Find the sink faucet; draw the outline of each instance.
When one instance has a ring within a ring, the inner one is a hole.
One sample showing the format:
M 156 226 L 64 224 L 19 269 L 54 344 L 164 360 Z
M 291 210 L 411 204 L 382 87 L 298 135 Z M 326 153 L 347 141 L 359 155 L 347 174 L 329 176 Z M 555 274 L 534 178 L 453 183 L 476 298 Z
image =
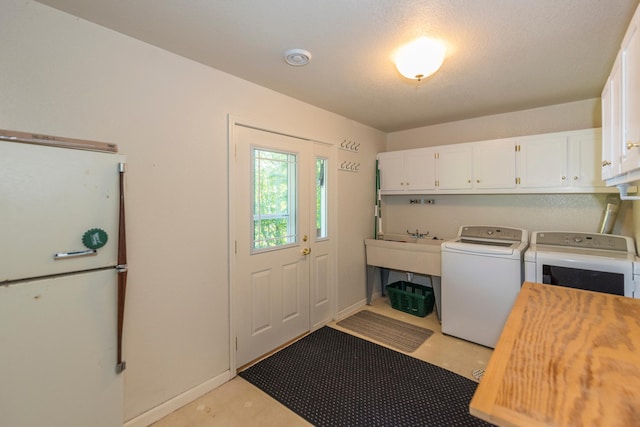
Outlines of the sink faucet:
M 423 238 L 429 235 L 429 231 L 428 231 L 425 233 L 420 233 L 418 228 L 417 230 L 416 228 L 415 233 L 413 233 L 408 230 L 406 232 L 413 238 L 420 239 L 418 238 Z

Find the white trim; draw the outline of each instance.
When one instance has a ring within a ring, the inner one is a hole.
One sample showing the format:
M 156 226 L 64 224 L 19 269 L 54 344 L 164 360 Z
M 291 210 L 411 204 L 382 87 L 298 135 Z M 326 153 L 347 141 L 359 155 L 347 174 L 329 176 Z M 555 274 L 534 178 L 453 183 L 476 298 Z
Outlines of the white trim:
M 330 311 L 331 319 L 335 321 L 339 308 L 339 303 L 338 299 L 339 291 L 338 280 L 339 276 L 338 271 L 338 237 L 340 234 L 339 230 L 338 211 L 338 187 L 339 179 L 337 165 L 338 161 L 337 144 L 330 147 L 330 158 L 328 163 L 329 171 L 328 178 L 329 192 L 328 196 L 329 208 L 329 220 L 328 225 L 329 235 L 332 240 L 331 245 L 332 255 L 333 259 L 332 284 L 330 291 L 331 299 L 330 303 L 331 307 Z
M 274 130 L 273 127 L 258 124 L 256 120 L 247 120 L 229 113 L 228 119 L 228 219 L 229 257 L 228 261 L 229 289 L 229 317 L 230 331 L 229 335 L 230 361 L 230 367 L 231 379 L 237 375 L 236 326 L 236 313 L 235 306 L 236 302 L 235 285 L 236 257 L 235 246 L 237 225 L 236 221 L 237 213 L 235 207 L 235 183 L 236 166 L 235 162 L 236 126 L 240 126 L 281 135 L 328 146 L 330 148 L 333 161 L 337 158 L 337 144 L 297 135 L 290 132 Z M 336 319 L 338 307 L 338 290 L 337 241 L 338 231 L 337 208 L 338 190 L 337 192 L 338 178 L 334 175 L 333 184 L 329 196 L 331 210 L 329 228 L 335 232 L 332 243 L 333 259 L 333 289 L 331 289 L 331 318 Z M 310 321 L 309 328 L 318 328 L 325 325 L 313 325 Z M 365 301 L 355 304 L 359 307 L 365 304 Z M 336 170 L 332 164 L 332 170 Z
M 366 298 L 355 303 L 339 312 L 335 318 L 335 320 L 340 320 L 345 318 L 359 310 L 362 307 L 366 306 Z
M 231 378 L 235 377 L 237 373 L 236 365 L 237 361 L 236 335 L 237 335 L 235 306 L 236 300 L 235 290 L 236 254 L 236 218 L 235 187 L 236 165 L 235 160 L 236 148 L 236 136 L 235 129 L 240 120 L 235 116 L 229 115 L 228 118 L 228 174 L 227 178 L 228 188 L 227 192 L 228 196 L 227 204 L 228 208 L 228 236 L 229 240 L 228 247 L 228 274 L 229 280 L 228 287 L 229 303 L 228 301 L 229 317 L 229 358 Z
M 226 371 L 221 374 L 199 385 L 194 387 L 151 409 L 124 423 L 122 427 L 146 427 L 168 415 L 180 408 L 190 403 L 201 396 L 218 387 L 225 383 L 231 379 L 231 375 L 230 371 Z

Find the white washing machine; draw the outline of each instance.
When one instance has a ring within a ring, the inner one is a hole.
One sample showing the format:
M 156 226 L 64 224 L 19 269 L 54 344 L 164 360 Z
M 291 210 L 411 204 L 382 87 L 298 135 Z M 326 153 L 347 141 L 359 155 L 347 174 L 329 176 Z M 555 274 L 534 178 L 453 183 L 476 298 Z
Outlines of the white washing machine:
M 441 247 L 442 332 L 457 337 L 489 347 L 494 348 L 498 340 L 524 279 L 524 253 L 528 245 L 528 233 L 525 229 L 489 226 L 461 226 L 456 239 L 444 242 Z

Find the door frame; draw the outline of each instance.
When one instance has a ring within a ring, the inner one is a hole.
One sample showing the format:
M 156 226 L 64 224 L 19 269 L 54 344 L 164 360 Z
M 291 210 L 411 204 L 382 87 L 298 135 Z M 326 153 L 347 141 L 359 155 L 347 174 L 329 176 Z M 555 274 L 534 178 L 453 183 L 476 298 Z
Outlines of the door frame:
M 237 136 L 236 127 L 241 126 L 294 138 L 310 144 L 320 144 L 328 146 L 334 163 L 329 162 L 329 167 L 331 172 L 328 196 L 329 207 L 328 212 L 328 227 L 331 238 L 332 263 L 331 274 L 333 279 L 329 290 L 331 298 L 330 305 L 330 319 L 335 320 L 338 305 L 337 300 L 338 291 L 337 280 L 337 241 L 338 232 L 337 209 L 337 169 L 335 163 L 337 156 L 337 145 L 314 139 L 297 135 L 293 133 L 274 129 L 273 126 L 264 125 L 254 120 L 249 120 L 229 114 L 228 119 L 227 151 L 228 155 L 227 166 L 228 197 L 227 201 L 228 237 L 228 291 L 229 299 L 228 303 L 229 313 L 229 367 L 231 378 L 237 376 L 236 337 L 237 333 L 236 322 L 238 298 L 236 294 L 236 229 L 237 225 L 236 198 L 236 165 L 235 161 Z M 309 330 L 313 331 L 311 323 L 310 319 Z M 311 304 L 311 297 L 308 303 Z

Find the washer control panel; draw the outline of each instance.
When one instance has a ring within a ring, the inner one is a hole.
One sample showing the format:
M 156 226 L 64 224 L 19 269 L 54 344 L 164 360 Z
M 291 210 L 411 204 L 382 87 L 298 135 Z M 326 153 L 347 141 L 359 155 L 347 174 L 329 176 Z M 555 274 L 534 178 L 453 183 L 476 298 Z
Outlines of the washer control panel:
M 521 229 L 503 227 L 481 226 L 462 226 L 459 231 L 459 237 L 464 238 L 490 239 L 503 240 L 522 242 L 522 241 L 527 242 L 528 237 L 525 231 Z
M 566 232 L 534 232 L 532 235 L 532 244 L 544 245 L 561 246 L 579 248 L 603 250 L 611 250 L 625 252 L 633 251 L 629 246 L 629 238 L 624 236 L 618 236 L 594 233 Z

